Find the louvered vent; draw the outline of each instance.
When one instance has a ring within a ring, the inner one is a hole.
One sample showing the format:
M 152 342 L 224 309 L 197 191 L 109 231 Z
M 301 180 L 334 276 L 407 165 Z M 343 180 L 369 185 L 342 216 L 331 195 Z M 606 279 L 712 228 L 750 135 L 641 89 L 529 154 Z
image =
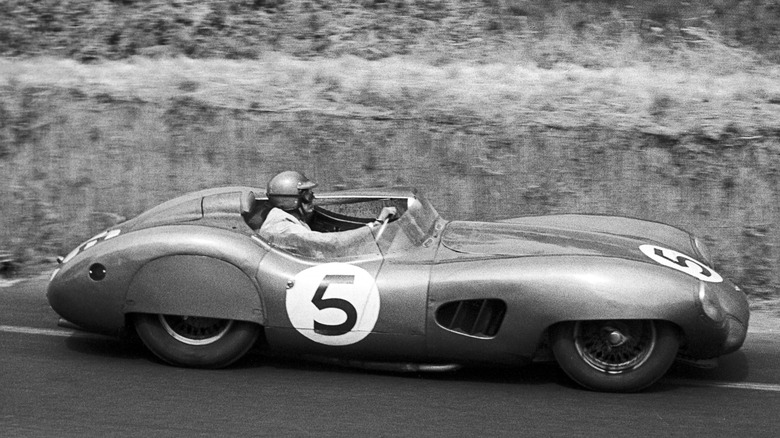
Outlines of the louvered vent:
M 436 322 L 443 327 L 456 332 L 479 337 L 494 337 L 498 332 L 506 311 L 506 305 L 503 301 L 496 299 L 479 299 L 450 302 L 439 307 L 436 313 Z

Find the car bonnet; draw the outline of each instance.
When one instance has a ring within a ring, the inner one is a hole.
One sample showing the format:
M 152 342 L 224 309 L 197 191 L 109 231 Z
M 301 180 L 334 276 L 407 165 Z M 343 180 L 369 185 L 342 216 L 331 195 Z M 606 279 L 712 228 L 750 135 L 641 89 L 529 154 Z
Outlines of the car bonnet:
M 460 253 L 499 256 L 533 256 L 584 255 L 617 257 L 642 261 L 648 261 L 639 248 L 642 244 L 653 243 L 638 237 L 613 234 L 588 230 L 580 230 L 534 225 L 524 225 L 505 223 L 455 221 L 448 224 L 443 233 L 442 244 L 449 249 Z

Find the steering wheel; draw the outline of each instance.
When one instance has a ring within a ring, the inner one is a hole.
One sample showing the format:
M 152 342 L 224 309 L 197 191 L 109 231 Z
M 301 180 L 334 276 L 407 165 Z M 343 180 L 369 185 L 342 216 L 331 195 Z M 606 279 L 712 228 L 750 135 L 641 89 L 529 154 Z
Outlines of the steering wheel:
M 375 236 L 375 240 L 377 240 L 378 241 L 381 237 L 386 227 L 390 220 L 390 215 L 383 220 L 377 233 Z

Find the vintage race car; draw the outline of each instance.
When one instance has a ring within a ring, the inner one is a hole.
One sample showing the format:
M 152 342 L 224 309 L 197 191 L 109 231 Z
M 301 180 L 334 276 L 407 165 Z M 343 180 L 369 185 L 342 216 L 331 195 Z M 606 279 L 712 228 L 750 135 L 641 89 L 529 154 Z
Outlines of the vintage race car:
M 112 335 L 135 331 L 152 353 L 172 365 L 198 367 L 224 367 L 236 361 L 255 345 L 288 355 L 325 358 L 350 364 L 414 370 L 444 370 L 466 365 L 519 365 L 536 360 L 555 360 L 570 377 L 584 387 L 602 391 L 638 391 L 662 377 L 675 359 L 702 362 L 739 349 L 746 336 L 750 313 L 744 292 L 713 270 L 711 259 L 699 240 L 684 231 L 664 224 L 621 217 L 576 214 L 526 217 L 495 222 L 445 221 L 421 194 L 411 189 L 351 190 L 317 195 L 313 229 L 323 232 L 312 242 L 304 234 L 285 239 L 256 232 L 271 207 L 258 188 L 228 187 L 192 193 L 167 202 L 86 241 L 61 260 L 48 285 L 47 298 L 63 324 Z M 396 207 L 396 217 L 368 226 L 383 207 Z

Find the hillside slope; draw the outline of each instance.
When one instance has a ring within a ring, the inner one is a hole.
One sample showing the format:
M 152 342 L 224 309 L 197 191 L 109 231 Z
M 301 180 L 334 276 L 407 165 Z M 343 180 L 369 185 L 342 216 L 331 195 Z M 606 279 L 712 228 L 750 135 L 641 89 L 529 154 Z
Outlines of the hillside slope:
M 28 264 L 63 253 L 103 228 L 183 192 L 216 185 L 264 185 L 267 178 L 282 169 L 296 168 L 319 180 L 322 188 L 400 184 L 420 186 L 446 218 L 495 219 L 528 214 L 583 212 L 626 215 L 671 223 L 701 235 L 712 246 L 720 269 L 756 297 L 777 296 L 780 272 L 780 72 L 776 64 L 773 2 L 733 0 L 684 2 L 453 1 L 130 1 L 93 1 L 32 2 L 10 0 L 0 3 L 0 113 L 0 170 L 7 183 L 0 187 L 0 251 L 10 251 L 16 261 Z
M 80 60 L 121 59 L 133 55 L 207 57 L 254 59 L 267 52 L 278 52 L 300 57 L 338 57 L 346 54 L 372 60 L 395 55 L 427 56 L 438 62 L 459 59 L 494 61 L 511 59 L 548 67 L 565 62 L 593 68 L 613 67 L 640 62 L 663 62 L 690 49 L 707 50 L 712 38 L 755 52 L 770 62 L 780 61 L 780 7 L 774 0 L 620 0 L 565 1 L 561 0 L 231 0 L 70 0 L 38 2 L 7 0 L 0 2 L 0 56 L 61 56 Z

